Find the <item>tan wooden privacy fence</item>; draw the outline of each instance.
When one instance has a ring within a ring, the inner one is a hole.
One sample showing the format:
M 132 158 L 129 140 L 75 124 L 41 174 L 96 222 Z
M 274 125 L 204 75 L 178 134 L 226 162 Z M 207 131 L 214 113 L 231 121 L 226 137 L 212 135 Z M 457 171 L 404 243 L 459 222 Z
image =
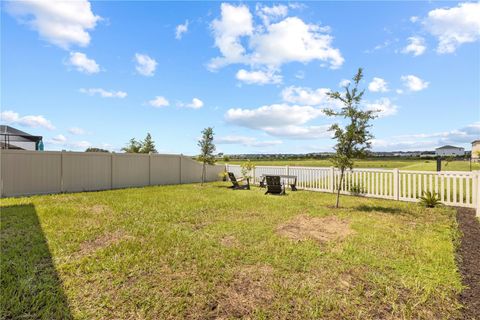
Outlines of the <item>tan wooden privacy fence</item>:
M 69 192 L 90 191 L 154 185 L 192 183 L 201 181 L 202 164 L 184 156 L 178 155 L 144 154 L 131 154 L 76 152 L 46 152 L 15 150 L 0 150 L 1 158 L 0 193 L 2 197 Z M 207 166 L 207 181 L 215 181 L 219 179 L 219 173 L 225 169 L 223 165 Z
M 425 191 L 436 192 L 443 203 L 447 205 L 476 208 L 480 217 L 480 171 L 469 172 L 453 171 L 432 172 L 428 171 L 404 171 L 396 169 L 389 170 L 381 169 L 356 169 L 346 171 L 341 188 L 342 194 L 359 194 L 369 197 L 406 201 L 418 201 Z M 297 176 L 297 187 L 302 189 L 326 192 L 334 192 L 340 180 L 340 171 L 332 167 L 306 167 L 284 166 L 256 166 L 252 173 L 254 183 L 259 182 L 263 174 L 284 174 Z M 241 175 L 241 169 L 239 165 L 227 165 L 227 170 L 233 172 L 237 175 Z

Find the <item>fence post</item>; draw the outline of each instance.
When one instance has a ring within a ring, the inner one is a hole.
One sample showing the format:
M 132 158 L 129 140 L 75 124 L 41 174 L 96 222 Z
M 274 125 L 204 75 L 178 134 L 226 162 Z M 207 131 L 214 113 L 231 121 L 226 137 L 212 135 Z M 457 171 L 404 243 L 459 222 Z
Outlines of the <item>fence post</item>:
M 285 174 L 288 175 L 289 175 L 289 165 L 286 165 L 285 168 Z
M 182 160 L 183 154 L 180 154 L 179 159 L 179 184 L 182 184 Z
M 64 156 L 64 152 L 62 149 L 60 157 L 60 192 L 63 193 L 64 193 L 64 181 L 63 177 L 64 173 L 63 160 Z
M 399 170 L 400 169 L 396 168 L 394 169 L 393 170 L 393 194 L 394 200 L 399 200 L 400 196 L 399 187 Z
M 476 205 L 475 203 L 476 209 L 476 215 L 479 219 L 480 217 L 480 170 L 477 170 L 475 175 L 474 178 L 475 180 L 476 178 L 476 190 L 473 191 L 476 192 Z
M 151 165 L 151 160 L 152 152 L 150 151 L 148 155 L 149 157 L 149 179 L 148 184 L 149 186 L 153 185 L 151 183 L 152 178 L 151 180 L 151 172 L 152 174 Z
M 334 167 L 330 167 L 330 188 L 329 188 L 331 192 L 331 193 L 335 193 L 335 169 Z

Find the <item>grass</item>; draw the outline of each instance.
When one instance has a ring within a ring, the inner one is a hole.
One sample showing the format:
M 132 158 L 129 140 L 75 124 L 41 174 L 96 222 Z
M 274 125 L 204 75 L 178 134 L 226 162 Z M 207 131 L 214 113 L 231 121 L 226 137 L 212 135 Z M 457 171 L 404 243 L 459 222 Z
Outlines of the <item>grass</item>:
M 392 169 L 397 168 L 401 170 L 430 171 L 436 171 L 436 160 L 417 160 L 419 159 L 405 160 L 366 159 L 364 160 L 359 160 L 355 161 L 355 168 L 371 168 Z M 332 166 L 331 162 L 327 159 L 321 159 L 317 160 L 313 159 L 308 159 L 306 160 L 260 160 L 251 161 L 258 166 L 283 166 L 287 165 L 294 166 L 319 167 L 328 167 Z M 442 170 L 447 171 L 470 171 L 470 161 L 452 161 L 447 164 L 444 160 L 442 163 Z M 480 170 L 480 163 L 472 163 L 471 170 Z M 230 161 L 229 164 L 240 164 L 245 161 Z
M 334 195 L 302 191 L 289 193 L 284 197 L 263 195 L 264 190 L 256 188 L 250 191 L 235 191 L 225 188 L 226 183 L 213 183 L 205 185 L 164 186 L 96 192 L 3 199 L 1 203 L 1 319 L 19 318 L 66 319 L 145 319 L 239 317 L 285 319 L 448 319 L 458 315 L 460 306 L 456 298 L 462 288 L 454 257 L 458 234 L 453 208 L 424 209 L 414 204 L 344 196 L 341 200 L 342 209 L 332 209 Z M 315 218 L 333 216 L 349 223 L 353 233 L 343 240 L 320 243 L 312 240 L 293 241 L 276 232 L 280 225 L 302 215 Z

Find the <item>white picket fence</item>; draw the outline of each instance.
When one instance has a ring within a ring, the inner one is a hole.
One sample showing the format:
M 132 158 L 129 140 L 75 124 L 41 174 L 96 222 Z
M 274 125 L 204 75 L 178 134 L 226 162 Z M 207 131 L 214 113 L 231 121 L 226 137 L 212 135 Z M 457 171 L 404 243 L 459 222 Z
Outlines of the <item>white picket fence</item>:
M 480 183 L 480 171 L 467 172 L 457 171 L 444 171 L 440 172 L 422 171 L 406 171 L 395 169 L 390 170 L 384 169 L 367 169 L 358 168 L 346 171 L 341 188 L 342 194 L 360 194 L 369 197 L 406 201 L 418 201 L 425 191 L 437 193 L 443 204 L 454 206 L 477 208 L 477 214 L 480 215 L 479 211 L 480 193 L 479 187 Z M 307 167 L 285 166 L 256 166 L 251 173 L 254 183 L 258 183 L 263 175 L 292 175 L 297 176 L 297 188 L 301 189 L 334 193 L 340 178 L 340 171 L 332 167 Z M 241 177 L 241 165 L 231 165 L 227 164 L 225 169 Z

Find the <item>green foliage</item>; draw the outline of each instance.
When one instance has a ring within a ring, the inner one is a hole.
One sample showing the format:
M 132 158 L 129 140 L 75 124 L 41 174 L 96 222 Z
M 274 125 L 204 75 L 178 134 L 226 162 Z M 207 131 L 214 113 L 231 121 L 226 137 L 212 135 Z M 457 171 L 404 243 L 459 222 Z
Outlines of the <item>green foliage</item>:
M 378 112 L 374 110 L 362 110 L 360 104 L 365 90 L 360 91 L 358 87 L 363 75 L 362 68 L 359 68 L 357 73 L 353 78 L 353 89 L 350 90 L 350 84 L 344 87 L 345 92 L 341 93 L 337 91 L 327 93 L 331 99 L 341 102 L 343 106 L 339 111 L 332 109 L 325 109 L 324 111 L 327 116 L 343 118 L 347 124 L 343 126 L 337 123 L 333 124 L 329 130 L 333 132 L 333 138 L 337 141 L 334 148 L 335 153 L 331 159 L 332 164 L 341 170 L 341 175 L 340 180 L 337 186 L 337 196 L 336 207 L 338 207 L 341 186 L 345 170 L 354 168 L 354 158 L 362 158 L 366 156 L 367 152 L 371 145 L 370 141 L 373 137 L 369 130 L 371 126 L 369 122 L 376 117 L 374 113 Z
M 226 155 L 223 156 L 223 161 L 225 162 L 229 162 L 230 160 L 230 156 Z
M 350 187 L 350 192 L 354 195 L 358 195 L 366 193 L 364 188 L 363 185 L 359 184 L 355 184 Z
M 155 144 L 152 138 L 150 133 L 147 133 L 147 135 L 141 144 L 140 153 L 157 153 L 157 151 L 155 147 Z
M 139 142 L 134 138 L 131 138 L 129 142 L 126 147 L 122 148 L 121 150 L 126 152 L 127 153 L 140 153 L 141 147 L 142 149 L 142 144 Z
M 255 164 L 249 160 L 246 160 L 248 161 L 242 163 L 241 166 L 241 172 L 243 177 L 247 179 L 247 178 L 250 179 L 252 178 L 252 172 L 255 167 Z
M 428 191 L 426 191 L 420 199 L 420 204 L 425 207 L 430 208 L 434 208 L 441 204 L 440 198 L 439 198 L 437 193 Z
M 85 152 L 102 152 L 107 153 L 111 152 L 108 150 L 94 147 L 90 147 L 86 149 Z
M 206 174 L 206 165 L 209 164 L 211 165 L 215 163 L 215 158 L 214 154 L 216 147 L 213 142 L 214 138 L 214 133 L 212 127 L 206 127 L 202 132 L 202 138 L 198 141 L 198 145 L 200 148 L 200 154 L 198 158 L 203 164 L 202 175 L 202 184 L 204 183 Z

